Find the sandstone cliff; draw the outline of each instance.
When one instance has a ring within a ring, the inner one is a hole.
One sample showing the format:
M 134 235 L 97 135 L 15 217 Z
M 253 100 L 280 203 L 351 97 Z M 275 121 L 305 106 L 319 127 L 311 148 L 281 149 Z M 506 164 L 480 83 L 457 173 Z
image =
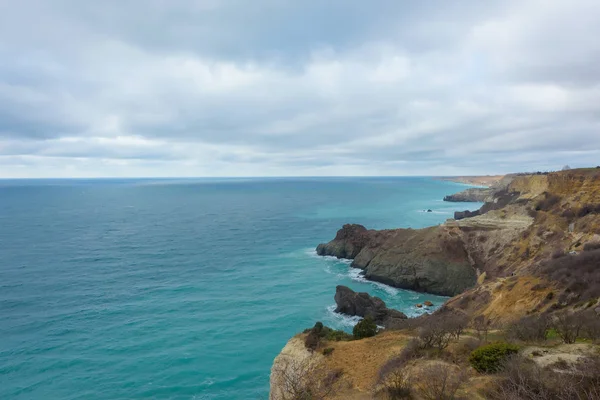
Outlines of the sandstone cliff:
M 482 341 L 475 328 L 477 319 L 486 320 L 494 338 L 507 339 L 507 327 L 521 317 L 543 315 L 553 319 L 557 314 L 579 312 L 600 319 L 600 168 L 563 171 L 554 173 L 516 176 L 473 216 L 459 220 L 449 220 L 440 226 L 418 230 L 404 229 L 373 231 L 359 225 L 345 225 L 332 242 L 319 245 L 318 253 L 353 259 L 353 266 L 364 269 L 366 277 L 400 287 L 455 295 L 436 314 L 415 319 L 407 319 L 394 330 L 388 330 L 372 338 L 351 342 L 327 343 L 335 351 L 320 360 L 327 371 L 343 371 L 345 386 L 327 398 L 366 399 L 383 398 L 381 374 L 395 357 L 403 360 L 403 368 L 411 380 L 411 391 L 418 394 L 437 375 L 424 373 L 431 364 L 446 364 L 446 371 L 452 370 L 453 379 L 465 372 L 462 396 L 466 398 L 488 398 L 489 387 L 498 387 L 506 376 L 478 374 L 471 368 L 467 359 L 475 340 Z M 438 358 L 422 353 L 416 358 L 402 358 L 405 352 L 410 353 L 410 342 L 431 319 L 446 315 L 462 315 L 472 322 L 466 338 L 455 340 Z M 544 368 L 570 360 L 572 372 L 578 360 L 593 360 L 600 348 L 591 344 L 572 344 L 559 346 L 561 338 L 553 338 L 546 344 L 526 343 L 520 351 L 528 359 Z M 568 375 L 559 372 L 542 384 L 551 389 L 554 380 Z M 563 387 L 577 387 L 585 374 Z M 595 378 L 600 382 L 599 368 L 594 368 Z

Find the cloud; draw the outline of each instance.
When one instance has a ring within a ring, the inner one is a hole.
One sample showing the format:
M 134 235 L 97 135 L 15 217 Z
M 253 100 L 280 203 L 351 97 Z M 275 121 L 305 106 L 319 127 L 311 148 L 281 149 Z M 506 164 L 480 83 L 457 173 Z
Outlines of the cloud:
M 494 173 L 596 164 L 600 147 L 600 49 L 600 4 L 596 0 L 460 1 L 350 3 L 341 1 L 282 2 L 277 0 L 241 1 L 114 1 L 94 2 L 25 0 L 0 4 L 0 177 L 67 176 L 418 175 L 459 173 Z

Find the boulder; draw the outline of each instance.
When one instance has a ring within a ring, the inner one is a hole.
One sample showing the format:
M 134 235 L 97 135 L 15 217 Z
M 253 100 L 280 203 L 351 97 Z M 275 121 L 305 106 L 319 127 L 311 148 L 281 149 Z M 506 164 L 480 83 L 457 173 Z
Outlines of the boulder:
M 374 320 L 377 325 L 381 325 L 387 327 L 392 325 L 399 320 L 407 319 L 407 316 L 401 312 L 387 307 L 384 301 L 377 297 L 371 296 L 367 293 L 363 292 L 356 292 L 346 286 L 340 285 L 336 287 L 336 293 L 334 298 L 337 305 L 335 312 L 341 313 L 352 316 L 369 317 Z
M 430 301 L 426 301 L 423 303 L 426 307 L 430 307 L 433 306 L 433 303 Z
M 416 304 L 415 307 L 418 308 L 422 308 L 423 306 L 423 305 L 419 303 L 420 304 Z

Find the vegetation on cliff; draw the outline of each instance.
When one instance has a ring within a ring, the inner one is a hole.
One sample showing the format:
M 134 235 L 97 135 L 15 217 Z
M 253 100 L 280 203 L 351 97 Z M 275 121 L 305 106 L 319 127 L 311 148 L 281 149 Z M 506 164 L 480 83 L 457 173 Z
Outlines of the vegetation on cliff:
M 341 371 L 338 388 L 326 397 L 332 399 L 412 398 L 417 399 L 600 399 L 600 169 L 582 169 L 543 174 L 522 174 L 513 176 L 505 188 L 496 193 L 493 204 L 487 204 L 472 217 L 421 230 L 370 231 L 363 227 L 345 226 L 331 243 L 320 245 L 320 253 L 352 258 L 354 266 L 363 268 L 366 276 L 395 286 L 437 293 L 441 290 L 457 295 L 432 315 L 402 320 L 375 336 L 357 341 L 327 341 L 328 356 L 315 352 L 326 371 Z

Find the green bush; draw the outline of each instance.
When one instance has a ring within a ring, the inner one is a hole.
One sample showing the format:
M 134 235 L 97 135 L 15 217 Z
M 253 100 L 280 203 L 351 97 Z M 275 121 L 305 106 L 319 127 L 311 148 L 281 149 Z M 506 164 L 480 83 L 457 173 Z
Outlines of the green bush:
M 323 348 L 322 354 L 325 356 L 327 356 L 331 354 L 336 349 L 329 347 L 324 349 Z
M 353 336 L 341 330 L 335 330 L 327 328 L 326 329 L 325 327 L 326 331 L 325 339 L 329 341 L 348 341 L 353 339 Z
M 480 347 L 472 352 L 469 358 L 469 361 L 473 368 L 479 372 L 491 373 L 499 371 L 502 365 L 507 358 L 512 355 L 518 353 L 519 348 L 518 346 L 503 342 L 496 342 Z
M 377 326 L 371 318 L 367 317 L 356 324 L 353 329 L 353 335 L 355 339 L 360 339 L 375 336 L 377 332 Z

